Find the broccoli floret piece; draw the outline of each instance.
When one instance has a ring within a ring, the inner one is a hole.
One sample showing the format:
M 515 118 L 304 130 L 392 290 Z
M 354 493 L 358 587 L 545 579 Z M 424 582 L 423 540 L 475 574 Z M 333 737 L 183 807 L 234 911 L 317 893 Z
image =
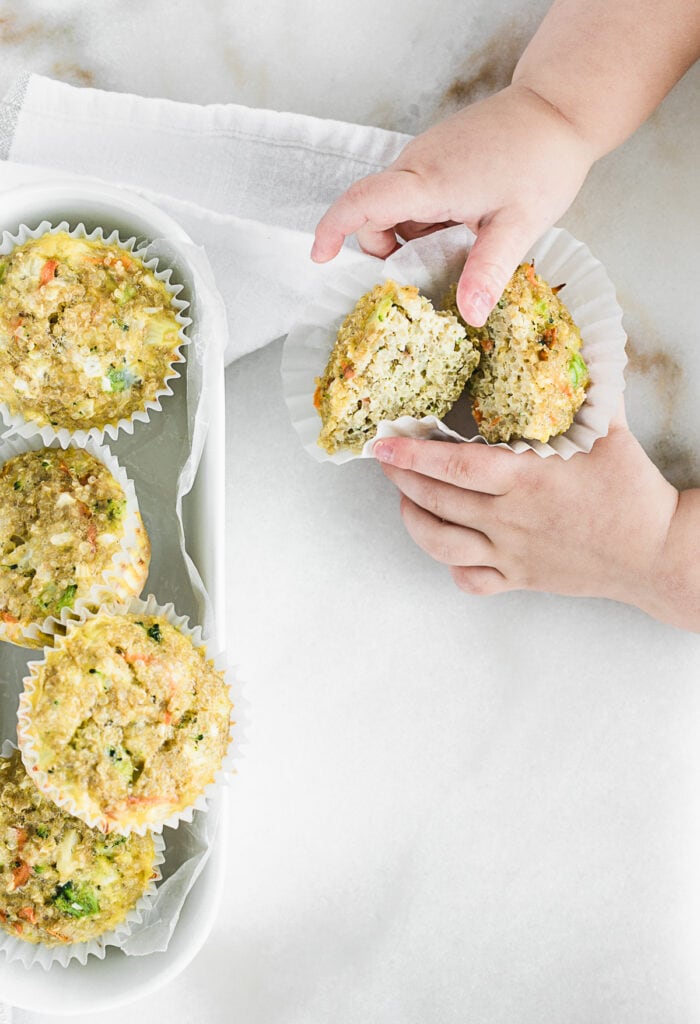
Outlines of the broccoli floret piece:
M 74 883 L 69 881 L 64 884 L 58 886 L 53 897 L 53 902 L 59 911 L 73 918 L 81 918 L 99 913 L 100 909 L 99 903 L 94 889 L 86 883 Z

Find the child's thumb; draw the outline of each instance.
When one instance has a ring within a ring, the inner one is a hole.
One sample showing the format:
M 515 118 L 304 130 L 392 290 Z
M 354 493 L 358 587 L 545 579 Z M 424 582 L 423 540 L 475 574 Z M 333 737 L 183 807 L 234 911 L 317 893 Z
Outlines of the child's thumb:
M 500 220 L 497 215 L 480 228 L 475 242 L 469 254 L 457 287 L 457 304 L 461 314 L 468 324 L 477 327 L 482 326 L 503 292 L 522 257 L 534 240 L 535 235 L 526 225 Z

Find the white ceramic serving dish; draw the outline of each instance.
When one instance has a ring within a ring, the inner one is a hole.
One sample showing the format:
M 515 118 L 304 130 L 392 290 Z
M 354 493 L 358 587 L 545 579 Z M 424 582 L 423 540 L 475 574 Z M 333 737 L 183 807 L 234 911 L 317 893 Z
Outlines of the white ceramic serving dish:
M 167 950 L 143 956 L 125 956 L 120 950 L 109 950 L 103 960 L 91 957 L 83 967 L 75 961 L 67 967 L 53 966 L 49 971 L 0 962 L 0 1002 L 44 1014 L 66 1016 L 101 1011 L 139 999 L 165 985 L 187 965 L 203 945 L 215 918 L 224 875 L 227 815 L 226 793 L 218 792 L 208 813 L 218 816 L 217 836 L 208 860 L 187 897 Z M 183 297 L 192 298 L 192 285 L 183 251 L 191 242 L 186 234 L 168 215 L 130 191 L 68 180 L 34 185 L 0 193 L 0 228 L 15 230 L 20 222 L 31 224 L 46 219 L 56 223 L 62 220 L 119 229 L 120 234 L 167 239 L 182 261 L 175 272 L 184 285 Z M 188 580 L 182 559 L 175 556 L 172 537 L 166 542 L 164 524 L 177 525 L 173 507 L 163 511 L 167 495 L 157 473 L 149 482 L 140 459 L 151 434 L 151 458 L 167 464 L 169 445 L 173 454 L 187 437 L 185 376 L 174 385 L 174 395 L 165 400 L 163 410 L 151 423 L 138 424 L 133 437 L 120 438 L 111 448 L 134 469 L 144 516 L 153 544 L 152 574 L 145 592 L 154 591 L 162 602 L 173 599 L 180 610 L 194 621 L 203 621 L 206 611 Z M 223 648 L 225 539 L 224 371 L 222 354 L 212 378 L 207 406 L 210 424 L 195 482 L 184 504 L 183 516 L 186 545 L 208 591 L 213 611 L 214 643 Z M 12 738 L 21 669 L 32 653 L 0 643 L 0 738 Z M 177 831 L 166 830 L 165 838 L 171 857 L 177 858 Z

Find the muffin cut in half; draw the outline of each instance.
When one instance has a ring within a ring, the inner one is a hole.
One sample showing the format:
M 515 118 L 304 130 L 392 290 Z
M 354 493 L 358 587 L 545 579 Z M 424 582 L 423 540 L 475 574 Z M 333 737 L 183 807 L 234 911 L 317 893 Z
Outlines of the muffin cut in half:
M 507 442 L 515 437 L 546 442 L 553 436 L 564 433 L 572 424 L 576 413 L 585 400 L 589 377 L 581 352 L 581 336 L 569 312 L 556 293 L 535 271 L 534 264 L 523 264 L 516 271 L 483 328 L 465 325 L 468 335 L 481 350 L 480 362 L 469 383 L 473 415 L 481 435 L 490 442 Z M 452 286 L 445 301 L 446 306 L 456 312 L 456 286 Z
M 100 460 L 84 449 L 70 447 L 30 450 L 9 458 L 0 468 L 0 637 L 23 646 L 41 646 L 52 639 L 42 634 L 32 639 L 25 634 L 28 628 L 41 625 L 48 616 L 60 616 L 62 610 L 87 597 L 94 586 L 104 587 L 108 596 L 120 601 L 139 594 L 145 583 L 150 561 L 150 543 L 139 513 L 127 508 L 127 498 L 119 482 Z M 132 547 L 125 551 L 126 539 Z
M 379 422 L 406 415 L 419 418 L 432 414 L 441 418 L 459 397 L 479 358 L 479 352 L 456 317 L 448 312 L 439 312 L 414 286 L 401 286 L 388 279 L 364 295 L 343 322 L 323 376 L 318 378 L 314 402 L 323 423 L 317 443 L 331 454 L 343 449 L 360 452 L 366 441 L 374 436 Z
M 173 363 L 183 360 L 177 348 L 183 343 L 171 292 L 140 259 L 118 245 L 57 232 L 30 239 L 0 258 L 0 398 L 11 412 L 39 425 L 74 430 L 112 425 L 142 410 L 163 391 Z
M 26 772 L 19 753 L 15 752 L 10 758 L 0 758 L 0 926 L 11 935 L 28 942 L 56 946 L 87 941 L 98 937 L 120 924 L 145 893 L 154 877 L 156 852 L 152 835 L 107 837 L 66 812 L 42 795 Z
M 33 664 L 20 699 L 18 739 L 28 771 L 44 793 L 103 833 L 141 831 L 148 827 L 160 828 L 166 821 L 194 804 L 221 767 L 229 742 L 232 706 L 223 673 L 216 669 L 204 650 L 162 616 L 104 610 L 74 625 L 41 662 Z

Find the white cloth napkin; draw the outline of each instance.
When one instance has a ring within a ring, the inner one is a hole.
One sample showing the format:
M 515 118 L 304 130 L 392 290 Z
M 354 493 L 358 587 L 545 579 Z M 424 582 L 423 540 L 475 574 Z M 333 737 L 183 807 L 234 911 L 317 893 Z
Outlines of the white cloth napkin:
M 229 104 L 202 106 L 74 87 L 35 74 L 21 81 L 5 101 L 0 113 L 6 162 L 0 164 L 0 189 L 43 176 L 36 168 L 49 169 L 56 177 L 79 174 L 128 187 L 159 205 L 181 223 L 195 242 L 205 247 L 230 318 L 227 362 L 283 335 L 332 267 L 318 267 L 309 260 L 313 228 L 328 204 L 354 180 L 379 169 L 393 160 L 409 137 L 374 128 Z

